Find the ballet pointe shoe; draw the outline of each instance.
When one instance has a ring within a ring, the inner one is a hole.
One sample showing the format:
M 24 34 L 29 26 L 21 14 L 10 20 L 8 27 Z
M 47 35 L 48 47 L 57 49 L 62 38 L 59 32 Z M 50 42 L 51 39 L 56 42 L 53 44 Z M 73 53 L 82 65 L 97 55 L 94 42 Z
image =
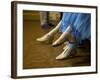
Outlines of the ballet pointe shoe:
M 57 60 L 61 60 L 67 58 L 67 56 L 71 53 L 69 52 L 68 52 L 67 48 L 65 49 L 64 50 L 61 54 L 56 57 Z
M 69 46 L 65 46 L 69 44 L 69 42 L 67 41 L 63 43 L 66 45 L 63 47 L 63 50 L 67 48 Z
M 64 46 L 63 49 L 64 50 L 69 46 Z
M 51 44 L 53 41 L 54 36 L 50 35 L 44 35 L 44 36 L 36 39 L 37 41 L 48 44 Z
M 76 49 L 74 47 L 73 45 L 70 49 L 67 45 L 64 50 L 61 54 L 56 57 L 57 60 L 60 60 L 65 59 L 69 57 L 69 55 L 71 55 L 72 50 Z
M 54 42 L 53 42 L 52 46 L 55 47 L 61 45 L 65 40 L 64 39 L 62 40 L 59 39 L 57 40 Z

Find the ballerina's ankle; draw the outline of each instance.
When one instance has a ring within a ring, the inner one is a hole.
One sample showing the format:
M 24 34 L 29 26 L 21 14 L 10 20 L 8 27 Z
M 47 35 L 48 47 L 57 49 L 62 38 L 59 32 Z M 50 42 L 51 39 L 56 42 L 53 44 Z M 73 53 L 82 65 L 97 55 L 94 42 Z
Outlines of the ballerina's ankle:
M 75 42 L 69 42 L 68 45 L 70 48 L 75 48 L 76 44 Z

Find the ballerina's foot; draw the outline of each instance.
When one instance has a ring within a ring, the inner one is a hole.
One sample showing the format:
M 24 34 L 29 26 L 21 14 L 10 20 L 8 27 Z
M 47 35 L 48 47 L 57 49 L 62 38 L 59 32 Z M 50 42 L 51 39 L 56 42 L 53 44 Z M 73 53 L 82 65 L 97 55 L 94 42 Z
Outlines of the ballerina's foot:
M 44 36 L 36 39 L 36 41 L 47 43 L 52 43 L 53 39 L 53 36 L 49 35 L 44 35 Z
M 69 44 L 69 42 L 67 41 L 63 43 L 66 45 L 62 48 L 65 49 L 69 46 L 65 46 Z
M 55 47 L 60 45 L 65 41 L 63 40 L 55 40 L 57 41 L 53 42 L 52 46 Z
M 75 47 L 75 45 L 73 44 L 68 44 L 70 45 L 66 46 L 64 50 L 61 54 L 56 57 L 57 60 L 61 60 L 69 57 L 70 54 L 71 56 L 71 52 Z

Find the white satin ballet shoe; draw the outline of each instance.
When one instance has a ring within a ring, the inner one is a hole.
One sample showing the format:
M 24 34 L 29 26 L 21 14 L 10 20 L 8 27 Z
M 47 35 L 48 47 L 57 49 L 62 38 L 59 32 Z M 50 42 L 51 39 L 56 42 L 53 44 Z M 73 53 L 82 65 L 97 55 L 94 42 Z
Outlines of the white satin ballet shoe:
M 71 52 L 75 47 L 75 45 L 74 44 L 70 44 L 66 47 L 65 47 L 64 51 L 59 55 L 56 57 L 57 60 L 61 60 L 67 58 L 71 53 Z
M 60 43 L 59 41 L 56 41 L 52 43 L 52 46 L 55 47 L 61 44 Z
M 70 43 L 67 41 L 65 42 L 64 43 L 65 46 L 62 48 L 65 49 L 69 46 L 66 46 Z
M 52 46 L 55 47 L 60 45 L 66 40 L 62 39 L 64 40 L 60 39 L 62 40 L 59 39 L 57 40 L 54 42 L 53 42 Z
M 54 36 L 50 35 L 44 35 L 44 36 L 36 39 L 37 41 L 50 44 L 51 43 L 52 43 Z
M 69 46 L 64 46 L 63 48 L 64 50 Z

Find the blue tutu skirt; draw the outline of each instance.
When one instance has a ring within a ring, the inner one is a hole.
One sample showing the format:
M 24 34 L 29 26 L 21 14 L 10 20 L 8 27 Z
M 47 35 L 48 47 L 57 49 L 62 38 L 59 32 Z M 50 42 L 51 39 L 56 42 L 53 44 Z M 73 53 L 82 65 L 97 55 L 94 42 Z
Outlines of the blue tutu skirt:
M 61 22 L 61 25 L 59 30 L 60 32 L 64 32 L 68 26 L 71 26 L 72 28 L 72 33 L 76 39 L 77 42 L 80 43 L 81 43 L 82 40 L 89 39 L 90 41 L 90 35 L 91 37 L 90 33 L 91 34 L 90 30 L 92 29 L 90 29 L 91 23 L 91 14 L 87 13 L 78 13 L 64 12 L 63 15 Z

